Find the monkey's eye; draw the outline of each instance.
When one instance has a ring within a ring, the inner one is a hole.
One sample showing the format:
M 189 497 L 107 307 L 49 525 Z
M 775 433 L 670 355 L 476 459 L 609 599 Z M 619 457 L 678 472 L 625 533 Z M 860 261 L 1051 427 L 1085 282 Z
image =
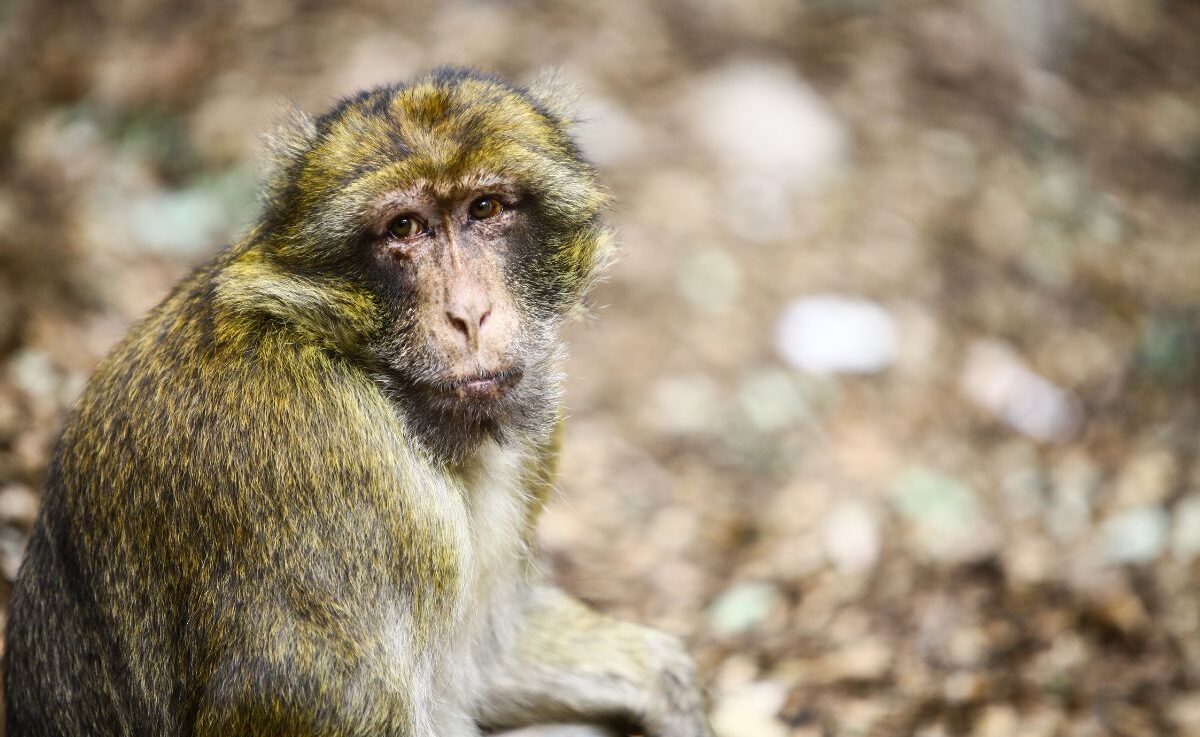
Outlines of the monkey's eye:
M 503 208 L 502 204 L 495 196 L 484 196 L 472 202 L 469 211 L 470 216 L 474 219 L 479 220 L 487 219 L 495 216 L 501 212 Z
M 391 222 L 388 226 L 388 232 L 394 237 L 398 239 L 406 239 L 411 238 L 424 232 L 427 228 L 426 224 L 419 218 L 411 214 L 406 214 L 398 217 Z

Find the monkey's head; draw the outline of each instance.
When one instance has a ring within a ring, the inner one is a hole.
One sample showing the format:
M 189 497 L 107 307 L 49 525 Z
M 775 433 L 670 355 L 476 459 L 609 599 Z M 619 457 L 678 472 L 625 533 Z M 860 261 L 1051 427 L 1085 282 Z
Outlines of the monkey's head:
M 218 299 L 242 313 L 256 311 L 313 342 L 364 363 L 402 407 L 407 424 L 430 451 L 453 460 L 486 436 L 547 431 L 557 410 L 557 327 L 582 298 L 608 251 L 609 235 L 598 219 L 606 198 L 549 101 L 496 79 L 461 70 L 442 70 L 408 85 L 374 89 L 345 100 L 316 120 L 303 119 L 281 142 L 282 164 L 250 246 L 223 270 Z

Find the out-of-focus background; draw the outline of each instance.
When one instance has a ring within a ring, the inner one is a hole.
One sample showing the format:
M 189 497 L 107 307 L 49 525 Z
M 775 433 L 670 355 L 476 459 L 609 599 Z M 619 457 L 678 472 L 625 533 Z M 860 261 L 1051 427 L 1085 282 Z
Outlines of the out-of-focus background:
M 469 64 L 523 81 L 551 65 L 579 89 L 579 139 L 614 193 L 624 255 L 596 295 L 592 317 L 570 328 L 569 428 L 559 496 L 541 531 L 549 572 L 596 606 L 687 637 L 710 687 L 720 737 L 1200 735 L 1200 462 L 1200 4 L 1186 0 L 685 0 L 642 3 L 255 0 L 251 2 L 9 0 L 0 6 L 0 597 L 10 591 L 56 432 L 95 362 L 188 269 L 237 236 L 255 214 L 260 139 L 290 102 L 319 113 L 341 95 L 447 63 Z

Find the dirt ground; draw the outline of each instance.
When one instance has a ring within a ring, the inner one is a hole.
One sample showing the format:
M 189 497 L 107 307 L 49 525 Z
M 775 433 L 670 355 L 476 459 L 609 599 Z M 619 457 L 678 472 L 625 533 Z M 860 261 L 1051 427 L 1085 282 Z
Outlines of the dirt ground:
M 10 591 L 56 433 L 94 364 L 175 280 L 239 233 L 255 215 L 261 138 L 289 103 L 319 113 L 343 94 L 453 62 L 527 81 L 549 66 L 578 90 L 578 138 L 613 193 L 623 255 L 594 297 L 594 310 L 570 328 L 569 427 L 559 494 L 540 532 L 548 573 L 597 607 L 685 636 L 706 675 L 720 737 L 908 737 L 1200 736 L 1200 467 L 1196 455 L 1200 410 L 1200 5 L 1188 0 L 766 0 L 627 3 L 379 0 L 226 2 L 18 0 L 0 4 L 0 590 Z

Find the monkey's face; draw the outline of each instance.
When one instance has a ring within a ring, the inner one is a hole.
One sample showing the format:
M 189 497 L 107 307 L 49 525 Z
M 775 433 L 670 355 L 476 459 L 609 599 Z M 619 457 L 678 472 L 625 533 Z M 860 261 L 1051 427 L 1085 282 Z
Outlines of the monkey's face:
M 530 197 L 514 183 L 493 177 L 483 177 L 442 189 L 424 186 L 386 193 L 378 203 L 369 236 L 371 268 L 391 310 L 376 351 L 387 365 L 397 394 L 403 399 L 415 425 L 436 436 L 436 446 L 453 439 L 453 446 L 483 432 L 500 435 L 508 427 L 524 427 L 553 402 L 546 374 L 555 356 L 556 315 L 530 303 L 519 267 L 535 256 Z
M 367 290 L 378 311 L 367 350 L 414 431 L 438 454 L 458 458 L 484 436 L 502 437 L 510 431 L 547 432 L 557 411 L 557 329 L 564 316 L 579 302 L 607 248 L 607 233 L 597 220 L 605 198 L 560 121 L 528 93 L 492 79 L 468 73 L 436 74 L 411 86 L 375 90 L 345 102 L 315 122 L 284 190 L 278 193 L 275 256 L 327 274 L 347 276 Z

